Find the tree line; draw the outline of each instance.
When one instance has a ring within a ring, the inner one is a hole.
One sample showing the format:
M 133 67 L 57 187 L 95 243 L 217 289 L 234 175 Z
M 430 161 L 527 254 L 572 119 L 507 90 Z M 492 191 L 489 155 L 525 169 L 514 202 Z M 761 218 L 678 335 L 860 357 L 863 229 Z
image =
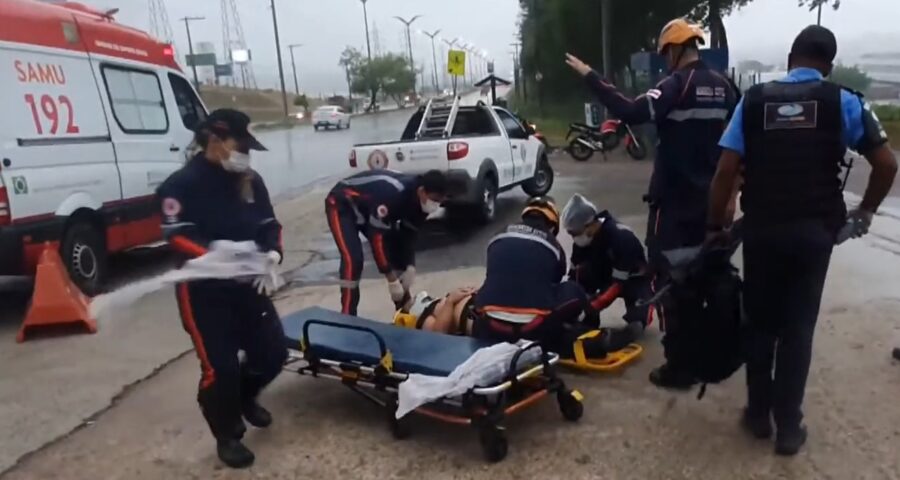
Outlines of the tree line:
M 578 79 L 573 76 L 563 61 L 565 53 L 570 52 L 589 63 L 598 67 L 603 64 L 602 30 L 604 9 L 597 0 L 520 0 L 521 11 L 520 36 L 522 41 L 521 66 L 527 84 L 537 86 L 539 94 L 546 99 L 564 99 L 578 91 Z M 723 19 L 737 9 L 750 4 L 754 0 L 629 0 L 625 1 L 611 1 L 608 12 L 611 16 L 609 76 L 621 80 L 622 73 L 627 71 L 632 53 L 643 51 L 655 51 L 656 41 L 662 27 L 673 18 L 686 17 L 703 25 L 710 31 L 710 48 L 728 48 L 728 38 Z M 820 7 L 838 8 L 841 0 L 795 0 L 797 6 L 814 10 Z

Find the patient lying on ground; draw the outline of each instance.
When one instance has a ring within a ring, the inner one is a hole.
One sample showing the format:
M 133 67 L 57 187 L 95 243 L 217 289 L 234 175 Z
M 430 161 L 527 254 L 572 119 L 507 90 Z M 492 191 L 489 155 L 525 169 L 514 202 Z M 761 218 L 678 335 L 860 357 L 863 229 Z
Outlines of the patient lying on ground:
M 402 309 L 395 314 L 394 323 L 399 326 L 454 335 L 473 336 L 473 326 L 479 315 L 489 315 L 474 309 L 474 299 L 477 289 L 470 287 L 464 287 L 452 291 L 443 297 L 432 297 L 426 292 L 420 292 Z M 583 341 L 585 352 L 589 358 L 602 358 L 608 354 L 626 347 L 641 334 L 630 324 L 620 328 L 601 328 L 599 335 Z M 582 323 L 567 326 L 566 339 L 556 350 L 565 358 L 574 357 L 573 346 L 577 339 L 588 332 L 598 330 Z M 548 342 L 556 345 L 560 342 Z

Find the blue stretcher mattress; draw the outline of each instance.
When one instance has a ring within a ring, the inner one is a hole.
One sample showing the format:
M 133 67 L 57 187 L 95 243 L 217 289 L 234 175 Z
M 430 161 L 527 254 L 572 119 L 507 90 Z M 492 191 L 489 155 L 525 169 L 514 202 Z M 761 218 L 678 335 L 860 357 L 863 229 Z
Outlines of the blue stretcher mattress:
M 308 321 L 315 320 L 367 328 L 377 333 L 384 341 L 393 358 L 394 371 L 401 373 L 414 373 L 438 376 L 447 376 L 457 367 L 473 355 L 478 349 L 491 346 L 490 342 L 482 341 L 471 338 L 403 328 L 389 324 L 346 315 L 317 307 L 312 307 L 291 314 L 282 318 L 286 338 L 291 349 L 299 350 L 304 326 Z M 321 358 L 334 361 L 374 366 L 379 364 L 381 356 L 377 340 L 369 333 L 323 325 L 313 324 L 309 329 L 308 345 L 313 354 Z

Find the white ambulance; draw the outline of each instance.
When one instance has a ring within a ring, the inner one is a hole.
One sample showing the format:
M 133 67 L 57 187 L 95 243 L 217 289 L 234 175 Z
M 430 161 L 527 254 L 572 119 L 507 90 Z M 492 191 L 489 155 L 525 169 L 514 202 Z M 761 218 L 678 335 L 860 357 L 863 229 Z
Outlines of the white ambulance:
M 103 283 L 109 255 L 162 239 L 154 189 L 184 162 L 184 151 L 193 137 L 192 128 L 206 117 L 205 106 L 177 64 L 172 46 L 161 43 L 147 34 L 116 23 L 109 12 L 100 12 L 78 3 L 47 4 L 33 0 L 0 0 L 0 278 L 7 280 L 33 274 L 45 241 L 57 247 L 74 281 L 87 293 L 96 293 Z

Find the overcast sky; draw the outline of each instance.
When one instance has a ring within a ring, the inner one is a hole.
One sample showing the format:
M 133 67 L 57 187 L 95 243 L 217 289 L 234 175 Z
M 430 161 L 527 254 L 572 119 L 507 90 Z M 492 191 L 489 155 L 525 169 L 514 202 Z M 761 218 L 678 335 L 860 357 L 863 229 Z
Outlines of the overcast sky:
M 461 37 L 487 51 L 498 62 L 498 72 L 505 74 L 511 71 L 511 43 L 516 38 L 518 13 L 518 0 L 369 0 L 368 7 L 373 39 L 377 28 L 381 51 L 405 51 L 404 26 L 392 17 L 423 15 L 413 26 L 414 57 L 417 64 L 425 63 L 431 72 L 431 41 L 415 31 L 443 29 L 442 37 L 450 39 Z M 282 44 L 301 43 L 307 45 L 296 51 L 302 89 L 314 94 L 344 91 L 343 76 L 337 64 L 340 53 L 349 44 L 365 52 L 365 39 L 362 6 L 358 0 L 277 0 Z M 804 26 L 815 22 L 815 13 L 796 7 L 796 0 L 755 0 L 752 4 L 726 20 L 733 59 L 753 58 L 768 62 L 783 62 L 792 39 Z M 900 0 L 845 0 L 837 13 L 827 8 L 823 15 L 823 24 L 835 30 L 840 46 L 839 56 L 851 64 L 859 53 L 893 48 L 900 51 Z M 236 0 L 249 46 L 254 52 L 254 68 L 261 87 L 275 87 L 277 75 L 271 17 L 268 0 Z M 186 51 L 185 25 L 177 20 L 186 15 L 207 16 L 207 21 L 192 23 L 193 42 L 213 42 L 218 50 L 222 49 L 220 0 L 165 0 L 174 31 L 176 44 Z M 119 21 L 145 29 L 149 28 L 148 0 L 88 0 L 95 5 L 120 7 Z M 290 58 L 285 58 L 286 75 L 290 86 Z M 439 63 L 444 54 L 439 50 Z

